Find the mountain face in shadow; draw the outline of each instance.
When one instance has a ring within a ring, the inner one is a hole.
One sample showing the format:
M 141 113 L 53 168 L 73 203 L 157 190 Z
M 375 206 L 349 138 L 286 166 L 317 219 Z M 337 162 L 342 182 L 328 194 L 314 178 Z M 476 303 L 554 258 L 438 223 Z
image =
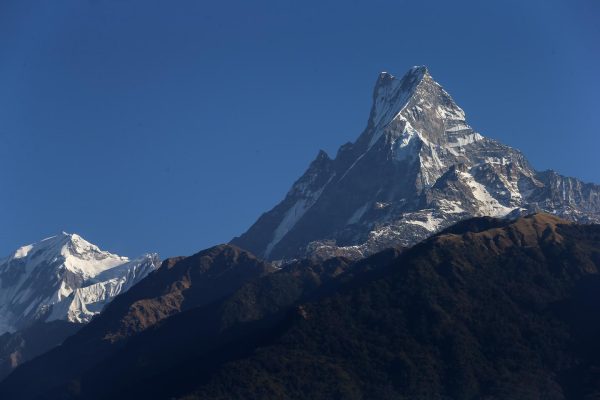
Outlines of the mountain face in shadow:
M 486 217 L 465 221 L 404 252 L 388 250 L 357 262 L 337 257 L 322 263 L 306 260 L 277 270 L 238 249 L 223 245 L 184 259 L 168 261 L 148 278 L 111 303 L 106 312 L 53 351 L 22 365 L 0 384 L 0 397 L 8 399 L 99 399 L 104 398 L 261 399 L 270 398 L 293 399 L 389 399 L 533 399 L 594 398 L 600 394 L 600 349 L 597 338 L 600 333 L 600 226 L 569 223 L 544 213 L 509 222 Z M 202 293 L 225 282 L 226 271 L 249 272 L 218 299 Z
M 37 322 L 26 328 L 19 331 L 0 335 L 0 381 L 10 374 L 17 366 L 42 354 L 61 344 L 65 339 L 78 331 L 82 325 L 66 321 L 58 320 L 49 322 Z
M 208 304 L 232 293 L 245 282 L 269 273 L 274 267 L 232 246 L 217 246 L 189 257 L 183 257 L 165 260 L 158 269 L 128 291 L 115 299 L 100 316 L 94 319 L 77 334 L 69 338 L 61 345 L 40 358 L 37 371 L 36 385 L 23 387 L 15 392 L 11 391 L 0 396 L 4 398 L 27 396 L 31 393 L 42 394 L 50 387 L 58 383 L 67 381 L 120 351 L 131 337 L 159 323 L 168 317 L 190 309 Z M 45 360 L 50 360 L 51 366 L 47 365 Z

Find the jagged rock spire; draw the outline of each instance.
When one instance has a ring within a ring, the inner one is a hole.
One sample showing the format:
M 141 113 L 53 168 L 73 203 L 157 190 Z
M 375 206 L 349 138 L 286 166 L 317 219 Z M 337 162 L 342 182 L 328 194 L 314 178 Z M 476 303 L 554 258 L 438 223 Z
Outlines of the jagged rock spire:
M 366 128 L 356 141 L 341 146 L 334 160 L 320 153 L 304 175 L 294 184 L 284 200 L 269 212 L 262 215 L 248 231 L 231 242 L 261 256 L 272 259 L 291 258 L 318 254 L 322 256 L 341 255 L 359 257 L 389 246 L 408 246 L 461 219 L 482 215 L 501 216 L 533 209 L 552 212 L 570 219 L 600 221 L 600 187 L 557 175 L 536 172 L 520 152 L 481 135 L 468 125 L 464 112 L 423 66 L 412 67 L 401 79 L 383 71 L 377 79 L 373 93 L 373 103 Z

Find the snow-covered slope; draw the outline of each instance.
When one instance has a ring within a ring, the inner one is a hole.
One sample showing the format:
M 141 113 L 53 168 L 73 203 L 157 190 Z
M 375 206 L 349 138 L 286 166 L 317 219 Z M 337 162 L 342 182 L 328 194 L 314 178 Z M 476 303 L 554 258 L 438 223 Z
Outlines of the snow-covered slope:
M 0 332 L 13 331 L 23 328 L 35 321 L 65 320 L 81 323 L 87 322 L 105 306 L 115 296 L 125 291 L 159 266 L 159 260 L 157 254 L 148 254 L 133 260 L 104 251 L 75 234 L 69 234 L 63 233 L 43 240 L 37 243 L 21 247 L 8 257 L 0 261 Z
M 356 142 L 343 145 L 333 160 L 322 150 L 305 173 L 292 187 L 283 201 L 270 211 L 262 215 L 250 229 L 232 243 L 269 259 L 281 259 L 315 255 L 326 257 L 337 255 L 360 257 L 389 246 L 409 246 L 461 219 L 479 215 L 501 216 L 541 210 L 582 222 L 600 221 L 600 186 L 561 176 L 551 171 L 536 172 L 520 152 L 479 134 L 467 122 L 464 112 L 432 77 L 426 67 L 413 67 L 400 80 L 386 72 L 379 75 L 373 94 L 373 102 L 367 126 Z

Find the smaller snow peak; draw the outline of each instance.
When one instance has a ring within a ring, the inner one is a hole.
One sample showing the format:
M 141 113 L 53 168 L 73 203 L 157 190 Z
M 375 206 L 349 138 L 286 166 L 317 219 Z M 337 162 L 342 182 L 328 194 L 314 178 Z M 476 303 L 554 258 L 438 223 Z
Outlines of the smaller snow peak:
M 103 251 L 76 234 L 62 232 L 49 238 L 18 248 L 8 257 L 0 261 L 0 311 L 0 333 L 4 330 L 12 331 L 38 320 L 45 321 L 60 319 L 75 322 L 86 322 L 114 297 L 128 289 L 158 267 L 160 261 L 157 254 L 147 254 L 132 261 L 127 258 Z

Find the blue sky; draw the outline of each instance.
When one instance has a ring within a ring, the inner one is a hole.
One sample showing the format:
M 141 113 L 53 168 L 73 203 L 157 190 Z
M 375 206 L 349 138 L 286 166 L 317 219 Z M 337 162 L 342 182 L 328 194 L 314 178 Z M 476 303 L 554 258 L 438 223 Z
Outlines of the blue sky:
M 130 256 L 156 250 L 163 256 L 189 254 L 242 233 L 259 215 L 277 203 L 321 148 L 333 156 L 341 144 L 355 139 L 366 125 L 374 81 L 381 70 L 401 75 L 412 65 L 428 65 L 432 74 L 466 111 L 469 121 L 480 133 L 521 149 L 537 169 L 551 169 L 600 184 L 598 155 L 600 147 L 600 3 L 594 0 L 468 1 L 250 1 L 2 0 L 0 8 L 0 255 L 60 231 L 76 232 L 105 249 Z

